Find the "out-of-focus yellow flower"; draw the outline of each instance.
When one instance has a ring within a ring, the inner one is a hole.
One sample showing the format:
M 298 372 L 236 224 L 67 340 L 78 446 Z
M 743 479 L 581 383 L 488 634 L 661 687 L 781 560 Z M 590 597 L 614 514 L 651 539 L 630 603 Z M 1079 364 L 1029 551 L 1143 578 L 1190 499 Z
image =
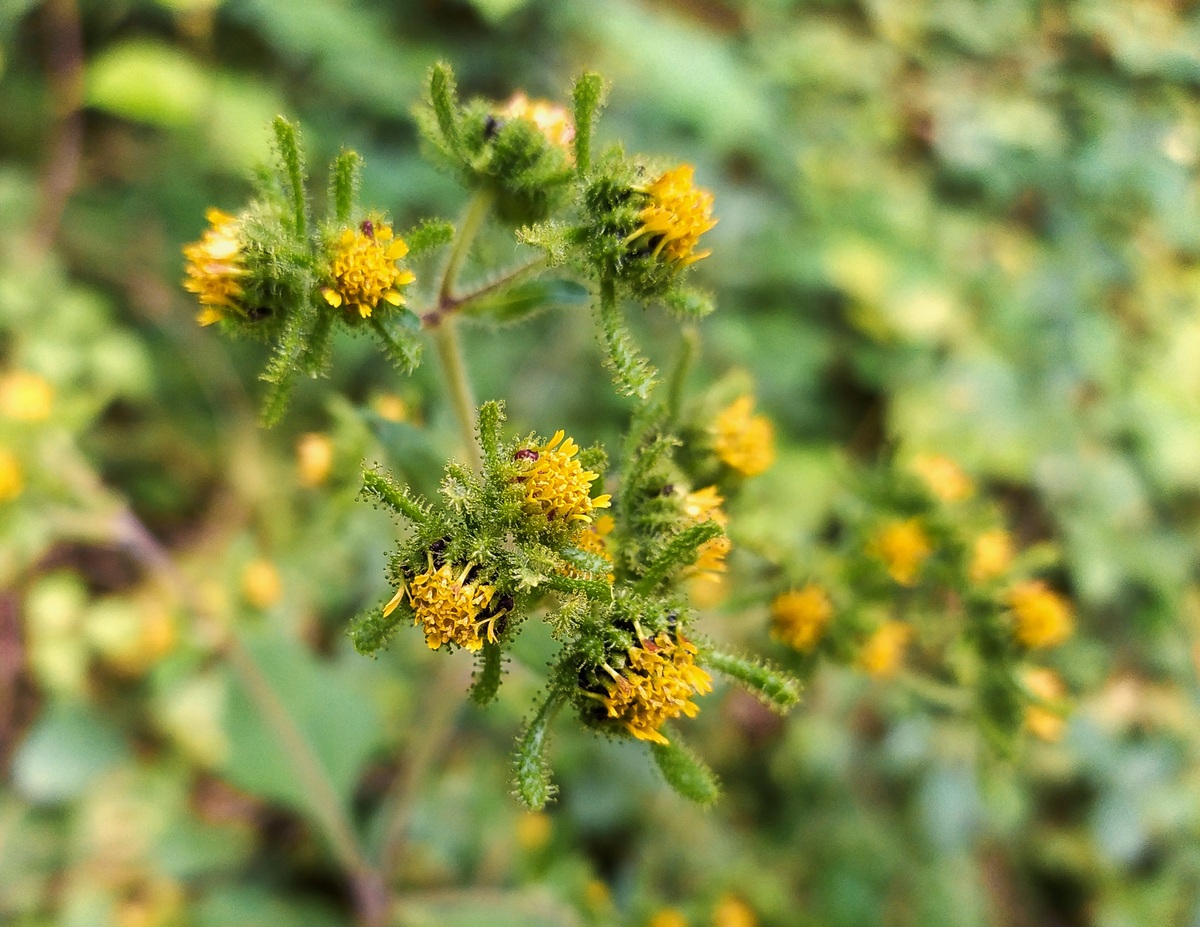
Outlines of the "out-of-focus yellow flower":
M 329 282 L 321 291 L 326 302 L 333 307 L 356 311 L 361 318 L 369 318 L 381 301 L 397 306 L 403 305 L 405 300 L 398 288 L 412 283 L 416 279 L 412 271 L 399 268 L 395 262 L 408 255 L 408 246 L 402 239 L 395 238 L 391 225 L 377 219 L 366 219 L 356 228 L 345 228 L 330 247 L 328 274 Z
M 540 99 L 531 100 L 522 92 L 516 92 L 498 113 L 501 117 L 509 119 L 522 119 L 531 122 L 546 139 L 549 143 L 562 150 L 569 162 L 573 162 L 573 143 L 575 135 L 575 128 L 572 117 L 565 107 Z
M 183 253 L 186 260 L 184 288 L 197 295 L 202 308 L 196 319 L 202 325 L 210 325 L 225 318 L 225 309 L 236 309 L 243 290 L 240 279 L 246 272 L 242 262 L 241 223 L 237 218 L 211 207 L 205 214 L 210 226 L 203 234 L 200 240 L 183 247 Z
M 637 739 L 662 744 L 670 742 L 659 730 L 663 724 L 681 714 L 693 718 L 699 710 L 691 698 L 712 691 L 711 676 L 695 662 L 697 647 L 681 635 L 660 632 L 655 638 L 645 638 L 628 650 L 625 669 L 619 673 L 605 663 L 604 668 L 613 678 L 607 683 L 608 695 L 596 697 L 608 709 L 608 717 L 616 720 Z
M 884 523 L 873 534 L 868 545 L 868 552 L 884 564 L 890 576 L 898 583 L 905 586 L 913 585 L 922 565 L 932 552 L 932 545 L 919 519 L 913 518 L 904 520 L 892 520 Z
M 904 622 L 890 620 L 884 622 L 864 643 L 859 653 L 858 664 L 865 672 L 876 678 L 885 678 L 895 675 L 903 664 L 904 652 L 913 634 L 912 628 Z
M 1051 669 L 1043 667 L 1033 667 L 1025 670 L 1021 678 L 1028 692 L 1039 700 L 1050 705 L 1028 704 L 1025 711 L 1025 725 L 1038 738 L 1048 742 L 1056 742 L 1060 740 L 1065 728 L 1065 720 L 1055 706 L 1066 695 L 1066 687 L 1060 676 Z
M 1015 548 L 1010 534 L 1003 529 L 994 529 L 981 534 L 973 541 L 969 571 L 969 578 L 973 583 L 982 584 L 1001 577 L 1009 569 L 1015 556 Z
M 256 559 L 246 564 L 242 572 L 241 579 L 242 593 L 249 604 L 258 609 L 268 609 L 280 600 L 283 590 L 282 580 L 276 567 L 271 561 L 264 559 Z
M 608 910 L 612 905 L 612 895 L 607 883 L 599 879 L 590 879 L 584 889 L 584 900 L 588 909 L 593 912 L 600 912 Z
M 599 474 L 585 469 L 575 457 L 579 449 L 571 437 L 564 440 L 564 432 L 560 429 L 546 445 L 518 450 L 515 456 L 522 470 L 516 479 L 524 484 L 527 507 L 551 519 L 563 519 L 588 523 L 592 521 L 594 509 L 609 507 L 611 500 L 610 494 L 603 494 L 594 498 L 590 497 L 591 486 Z
M 1074 622 L 1070 603 L 1064 598 L 1048 588 L 1043 581 L 1028 581 L 1017 584 L 1010 592 L 1008 597 L 1014 620 L 1014 633 L 1020 643 L 1031 649 L 1040 649 L 1058 645 L 1070 637 L 1074 629 Z
M 758 927 L 758 920 L 752 909 L 742 899 L 731 893 L 726 893 L 720 897 L 714 910 L 712 923 L 713 927 Z
M 387 421 L 398 423 L 406 421 L 409 416 L 407 405 L 401 397 L 394 393 L 384 393 L 377 396 L 373 403 L 373 408 L 377 415 Z
M 673 908 L 664 908 L 655 913 L 649 922 L 647 927 L 688 927 L 687 921 L 681 912 Z
M 29 422 L 43 421 L 49 417 L 53 408 L 54 390 L 50 383 L 37 374 L 29 371 L 16 370 L 7 373 L 0 377 L 0 415 L 13 420 Z
M 0 503 L 7 502 L 17 498 L 22 492 L 24 488 L 24 477 L 20 462 L 16 455 L 8 448 L 0 447 Z
M 312 488 L 322 485 L 329 477 L 333 463 L 333 443 L 327 435 L 320 433 L 306 433 L 299 438 L 297 445 L 297 458 L 299 481 L 302 486 Z
M 771 606 L 772 636 L 784 644 L 802 652 L 811 651 L 820 639 L 833 614 L 833 604 L 826 590 L 820 584 L 810 583 L 799 590 L 792 590 L 776 597 Z
M 947 456 L 934 454 L 917 454 L 911 462 L 911 469 L 925 484 L 933 495 L 944 502 L 951 503 L 969 498 L 975 491 L 974 483 L 963 471 L 956 462 Z
M 686 266 L 707 257 L 712 251 L 694 252 L 700 236 L 715 226 L 718 220 L 712 218 L 713 197 L 711 193 L 693 184 L 694 169 L 691 165 L 683 164 L 663 174 L 647 187 L 634 189 L 647 195 L 648 201 L 639 214 L 642 224 L 626 241 L 630 242 L 644 235 L 650 236 L 651 243 L 656 242 L 653 252 L 654 258 L 663 253 L 668 261 Z
M 775 455 L 773 427 L 769 419 L 762 415 L 753 415 L 754 399 L 747 394 L 737 399 L 718 414 L 713 427 L 714 448 L 719 459 L 733 469 L 747 476 L 756 476 L 766 471 L 774 463 Z
M 542 811 L 534 811 L 525 813 L 518 817 L 516 823 L 516 829 L 517 841 L 524 850 L 532 852 L 542 849 L 549 841 L 552 834 L 552 824 L 550 816 Z

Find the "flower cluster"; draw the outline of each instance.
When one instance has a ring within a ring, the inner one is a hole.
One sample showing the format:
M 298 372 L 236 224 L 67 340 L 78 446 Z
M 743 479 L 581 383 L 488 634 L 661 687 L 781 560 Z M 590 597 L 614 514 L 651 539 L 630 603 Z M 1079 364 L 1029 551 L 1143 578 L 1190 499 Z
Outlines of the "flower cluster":
M 1069 640 L 1075 624 L 1070 603 L 1044 580 L 1030 575 L 1045 558 L 1044 547 L 1021 552 L 996 509 L 982 495 L 975 481 L 953 460 L 943 455 L 919 454 L 878 471 L 862 473 L 859 494 L 844 507 L 837 533 L 842 539 L 839 556 L 818 572 L 808 562 L 800 573 L 804 581 L 780 592 L 770 606 L 770 636 L 796 653 L 797 666 L 812 673 L 821 657 L 850 665 L 875 678 L 893 677 L 906 670 L 912 680 L 927 668 L 937 675 L 953 674 L 969 694 L 995 745 L 1006 750 L 1023 723 L 1037 736 L 1049 739 L 1061 732 L 1066 690 L 1062 680 L 1049 668 L 1031 663 L 1032 658 Z M 929 666 L 904 667 L 910 648 Z
M 503 655 L 532 615 L 544 615 L 562 648 L 551 670 L 551 684 L 538 723 L 547 723 L 558 705 L 573 702 L 583 723 L 611 736 L 632 738 L 669 751 L 659 758 L 667 778 L 683 776 L 679 763 L 699 763 L 663 731 L 668 721 L 697 714 L 697 698 L 712 690 L 712 668 L 759 692 L 772 703 L 783 707 L 795 700 L 793 684 L 769 668 L 719 651 L 687 630 L 695 614 L 685 583 L 701 571 L 720 568 L 726 544 L 721 496 L 712 485 L 691 493 L 676 493 L 669 482 L 675 470 L 664 445 L 645 450 L 649 456 L 631 461 L 618 481 L 621 498 L 647 499 L 647 506 L 597 515 L 613 501 L 609 493 L 597 493 L 606 462 L 600 448 L 582 449 L 560 430 L 547 441 L 538 437 L 504 440 L 499 431 L 503 416 L 500 404 L 488 403 L 480 411 L 480 436 L 485 458 L 482 473 L 452 463 L 447 468 L 439 506 L 413 495 L 376 469 L 366 472 L 364 495 L 403 516 L 412 533 L 391 558 L 390 575 L 397 591 L 387 604 L 357 620 L 350 633 L 358 649 L 370 654 L 385 645 L 405 618 L 422 630 L 430 649 L 459 648 L 478 653 L 479 666 L 472 694 L 482 704 L 492 699 L 502 679 Z M 518 748 L 518 790 L 532 805 L 544 802 L 546 783 L 539 758 L 524 754 L 541 744 Z

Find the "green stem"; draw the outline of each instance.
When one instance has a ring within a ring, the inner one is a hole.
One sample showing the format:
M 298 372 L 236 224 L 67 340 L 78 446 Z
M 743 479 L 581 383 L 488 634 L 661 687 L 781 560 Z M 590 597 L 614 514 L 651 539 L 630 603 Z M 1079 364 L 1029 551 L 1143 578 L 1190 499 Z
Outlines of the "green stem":
M 687 378 L 699 348 L 699 337 L 695 325 L 685 325 L 681 332 L 680 354 L 672 371 L 668 387 L 668 428 L 678 419 L 683 403 Z
M 475 403 L 462 352 L 454 318 L 446 317 L 434 329 L 433 336 L 450 396 L 451 404 L 460 428 L 460 434 L 472 469 L 479 473 L 482 469 L 482 455 L 477 439 L 475 425 Z
M 463 263 L 492 206 L 494 197 L 490 192 L 479 191 L 472 198 L 459 228 L 456 239 L 447 261 L 438 295 L 438 305 L 453 302 L 453 290 Z
M 493 195 L 480 190 L 472 199 L 461 223 L 444 271 L 435 309 L 424 318 L 426 327 L 431 328 L 465 449 L 471 466 L 477 472 L 482 469 L 482 456 L 476 436 L 474 398 L 453 318 L 443 312 L 455 302 L 453 293 L 458 274 L 474 240 L 482 227 L 492 206 Z

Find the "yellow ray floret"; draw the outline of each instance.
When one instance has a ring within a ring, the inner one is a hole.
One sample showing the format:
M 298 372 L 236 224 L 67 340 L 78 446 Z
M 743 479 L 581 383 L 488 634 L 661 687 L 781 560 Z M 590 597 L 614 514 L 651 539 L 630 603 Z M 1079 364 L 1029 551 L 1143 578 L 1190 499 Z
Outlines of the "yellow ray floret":
M 695 663 L 696 647 L 680 634 L 673 637 L 664 631 L 653 638 L 646 638 L 638 628 L 640 643 L 629 649 L 624 671 L 619 673 L 607 664 L 603 667 L 613 679 L 605 684 L 609 694 L 596 697 L 606 707 L 608 717 L 617 721 L 636 739 L 664 744 L 670 741 L 659 731 L 663 724 L 681 715 L 694 718 L 699 709 L 691 698 L 712 691 L 711 675 Z
M 197 295 L 202 308 L 196 319 L 202 325 L 209 325 L 226 317 L 224 310 L 237 308 L 237 301 L 244 291 L 239 280 L 246 272 L 242 260 L 241 224 L 237 218 L 211 207 L 205 214 L 210 226 L 203 234 L 200 240 L 183 247 L 183 254 L 186 260 L 184 288 Z
M 1025 726 L 1039 739 L 1049 742 L 1060 741 L 1067 724 L 1062 712 L 1062 702 L 1066 694 L 1066 687 L 1061 677 L 1053 670 L 1043 667 L 1030 667 L 1024 671 L 1021 678 L 1027 690 L 1038 702 L 1028 704 L 1025 710 Z
M 564 438 L 565 432 L 559 429 L 547 444 L 539 447 L 521 449 L 514 455 L 523 472 L 516 478 L 524 484 L 526 507 L 551 519 L 562 519 L 591 523 L 594 509 L 608 507 L 612 498 L 608 493 L 590 499 L 590 489 L 598 474 L 585 469 L 575 457 L 579 449 L 572 438 Z
M 369 318 L 381 301 L 394 306 L 404 305 L 405 300 L 398 288 L 412 283 L 416 277 L 410 270 L 398 268 L 396 262 L 408 254 L 408 246 L 402 239 L 396 238 L 390 225 L 382 221 L 366 220 L 358 227 L 344 229 L 329 248 L 328 284 L 320 290 L 326 302 L 335 308 L 345 307 L 349 311 L 356 311 L 361 318 Z
M 694 252 L 701 235 L 715 226 L 717 220 L 712 218 L 713 197 L 711 193 L 693 184 L 694 167 L 684 164 L 664 174 L 647 187 L 634 189 L 648 197 L 647 202 L 638 215 L 642 225 L 625 240 L 630 242 L 644 236 L 657 241 L 652 253 L 656 259 L 661 253 L 671 262 L 686 266 L 707 257 L 712 251 Z
M 737 399 L 718 414 L 713 426 L 714 448 L 718 458 L 728 466 L 746 476 L 756 476 L 766 471 L 774 463 L 775 455 L 773 427 L 769 419 L 761 415 L 753 415 L 754 401 L 753 397 L 746 395 Z
M 883 563 L 892 579 L 901 585 L 910 586 L 914 584 L 922 565 L 932 552 L 932 545 L 926 532 L 917 518 L 903 520 L 892 520 L 881 525 L 873 534 L 868 546 L 869 553 Z
M 833 615 L 833 605 L 826 590 L 819 584 L 809 583 L 804 588 L 787 592 L 775 598 L 771 605 L 772 637 L 801 652 L 811 651 L 820 639 Z
M 485 637 L 481 632 L 486 629 L 486 639 L 494 641 L 495 615 L 479 616 L 488 610 L 495 592 L 491 585 L 465 581 L 475 565 L 469 564 L 460 568 L 447 563 L 435 568 L 431 554 L 427 570 L 413 578 L 385 607 L 384 616 L 391 614 L 406 593 L 414 611 L 414 623 L 423 627 L 428 647 L 435 650 L 448 642 L 474 652 L 482 647 Z
M 539 99 L 530 100 L 523 92 L 516 92 L 499 112 L 502 117 L 510 119 L 523 119 L 531 122 L 550 143 L 564 152 L 569 160 L 573 160 L 572 146 L 575 136 L 575 127 L 571 116 L 563 106 Z
M 1014 622 L 1014 634 L 1020 643 L 1031 649 L 1045 648 L 1058 645 L 1070 637 L 1074 629 L 1074 621 L 1070 604 L 1067 600 L 1050 589 L 1042 581 L 1028 581 L 1017 584 L 1010 592 L 1008 596 Z

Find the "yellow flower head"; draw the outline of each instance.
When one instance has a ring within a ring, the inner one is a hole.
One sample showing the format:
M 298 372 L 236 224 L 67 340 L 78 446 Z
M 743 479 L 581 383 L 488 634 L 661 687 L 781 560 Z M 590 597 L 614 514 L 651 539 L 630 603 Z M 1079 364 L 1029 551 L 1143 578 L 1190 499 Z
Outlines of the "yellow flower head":
M 333 463 L 333 443 L 327 435 L 319 433 L 306 433 L 298 440 L 296 451 L 300 485 L 311 488 L 321 485 L 328 479 Z
M 951 503 L 969 498 L 975 491 L 974 483 L 963 471 L 954 460 L 944 455 L 928 454 L 919 454 L 913 458 L 910 466 L 913 472 L 922 480 L 933 495 L 944 502 Z
M 713 426 L 715 452 L 720 460 L 733 469 L 747 476 L 755 476 L 764 472 L 773 464 L 775 457 L 773 425 L 764 415 L 753 415 L 754 401 L 753 397 L 746 395 L 737 399 L 719 413 Z
M 283 593 L 283 582 L 277 569 L 271 561 L 264 559 L 256 559 L 247 564 L 243 570 L 241 578 L 241 585 L 243 596 L 256 609 L 268 609 L 279 601 Z
M 771 606 L 772 636 L 784 644 L 802 652 L 810 651 L 817 643 L 833 615 L 833 605 L 826 590 L 818 584 L 810 583 L 803 588 L 787 592 L 775 598 Z
M 686 494 L 683 504 L 684 512 L 687 516 L 698 523 L 703 523 L 711 520 L 723 527 L 727 524 L 728 519 L 721 507 L 725 501 L 715 486 L 708 486 Z
M 1051 707 L 1060 702 L 1066 694 L 1066 687 L 1060 676 L 1052 670 L 1044 667 L 1028 668 L 1022 675 L 1022 680 L 1029 693 L 1040 702 L 1050 703 L 1049 705 L 1037 704 L 1029 704 L 1025 711 L 1025 726 L 1039 739 L 1049 742 L 1056 742 L 1060 740 L 1065 728 L 1065 720 L 1060 712 Z
M 886 678 L 894 675 L 901 668 L 905 649 L 912 636 L 912 628 L 903 622 L 892 620 L 884 622 L 864 643 L 858 657 L 858 665 L 867 673 L 876 678 Z
M 643 638 L 639 629 L 640 644 L 629 648 L 624 673 L 619 673 L 606 664 L 604 668 L 613 678 L 606 683 L 607 696 L 596 696 L 607 710 L 609 718 L 616 720 L 636 739 L 663 744 L 670 742 L 659 730 L 663 724 L 681 714 L 694 718 L 699 709 L 691 699 L 712 690 L 711 676 L 695 662 L 696 647 L 679 633 L 674 637 L 663 631 L 653 638 Z
M 11 501 L 20 495 L 24 487 L 24 478 L 19 459 L 12 451 L 4 447 L 0 447 L 0 503 Z
M 242 249 L 241 224 L 238 219 L 211 207 L 205 214 L 210 226 L 203 234 L 200 240 L 183 247 L 183 254 L 186 259 L 184 289 L 197 295 L 202 308 L 196 319 L 202 325 L 210 325 L 224 318 L 226 309 L 236 309 L 243 290 L 239 280 L 246 272 L 242 262 Z
M 663 908 L 656 912 L 648 923 L 648 927 L 688 927 L 687 921 L 683 914 L 676 909 L 672 908 Z
M 638 215 L 642 224 L 626 241 L 632 241 L 646 234 L 657 241 L 652 254 L 656 257 L 663 253 L 670 262 L 685 266 L 707 257 L 712 251 L 693 252 L 700 236 L 718 223 L 712 216 L 713 194 L 693 184 L 694 167 L 684 164 L 664 174 L 647 187 L 634 189 L 648 197 L 647 202 Z
M 610 494 L 603 494 L 595 498 L 590 498 L 591 485 L 599 474 L 584 469 L 575 456 L 579 449 L 571 438 L 564 439 L 564 432 L 560 429 L 547 444 L 537 447 L 519 449 L 514 457 L 522 469 L 517 479 L 524 484 L 526 507 L 551 519 L 558 518 L 591 523 L 594 509 L 609 507 L 611 500 Z
M 919 520 L 915 519 L 893 520 L 882 524 L 872 536 L 868 548 L 871 555 L 883 562 L 892 578 L 898 583 L 905 586 L 913 585 L 920 568 L 932 551 L 931 543 Z
M 973 541 L 969 571 L 969 578 L 973 583 L 982 584 L 1002 576 L 1009 568 L 1015 556 L 1014 546 L 1010 534 L 1003 529 L 994 529 L 981 534 Z
M 361 318 L 368 318 L 381 301 L 398 307 L 406 302 L 397 288 L 411 284 L 416 276 L 409 270 L 403 270 L 395 264 L 408 253 L 408 246 L 402 239 L 395 238 L 390 224 L 374 219 L 366 219 L 356 228 L 347 228 L 331 243 L 327 275 L 330 282 L 321 291 L 327 303 L 335 308 L 342 307 L 356 311 Z
M 500 614 L 494 614 L 481 619 L 479 614 L 488 609 L 495 592 L 494 587 L 482 583 L 465 581 L 475 565 L 469 564 L 459 569 L 447 562 L 435 568 L 431 553 L 427 570 L 414 578 L 384 609 L 385 616 L 393 611 L 406 591 L 415 614 L 414 624 L 422 624 L 428 647 L 435 650 L 450 642 L 472 652 L 479 650 L 484 642 L 483 630 L 489 641 L 495 641 L 495 623 Z
M 54 390 L 50 383 L 37 374 L 28 371 L 14 370 L 0 377 L 0 414 L 9 419 L 28 422 L 43 421 L 49 417 L 53 408 Z
M 1014 632 L 1018 641 L 1028 648 L 1037 649 L 1058 645 L 1071 636 L 1074 626 L 1072 611 L 1068 601 L 1050 589 L 1042 581 L 1027 581 L 1018 584 L 1010 591 L 1008 597 L 1015 623 Z
M 573 143 L 575 136 L 575 128 L 572 117 L 563 106 L 539 99 L 531 100 L 522 92 L 518 92 L 513 95 L 500 112 L 501 117 L 511 119 L 523 119 L 532 123 L 546 139 L 551 144 L 563 151 L 569 161 L 573 161 Z
M 748 904 L 736 895 L 731 893 L 725 893 L 719 898 L 713 913 L 712 927 L 758 927 L 758 919 Z

